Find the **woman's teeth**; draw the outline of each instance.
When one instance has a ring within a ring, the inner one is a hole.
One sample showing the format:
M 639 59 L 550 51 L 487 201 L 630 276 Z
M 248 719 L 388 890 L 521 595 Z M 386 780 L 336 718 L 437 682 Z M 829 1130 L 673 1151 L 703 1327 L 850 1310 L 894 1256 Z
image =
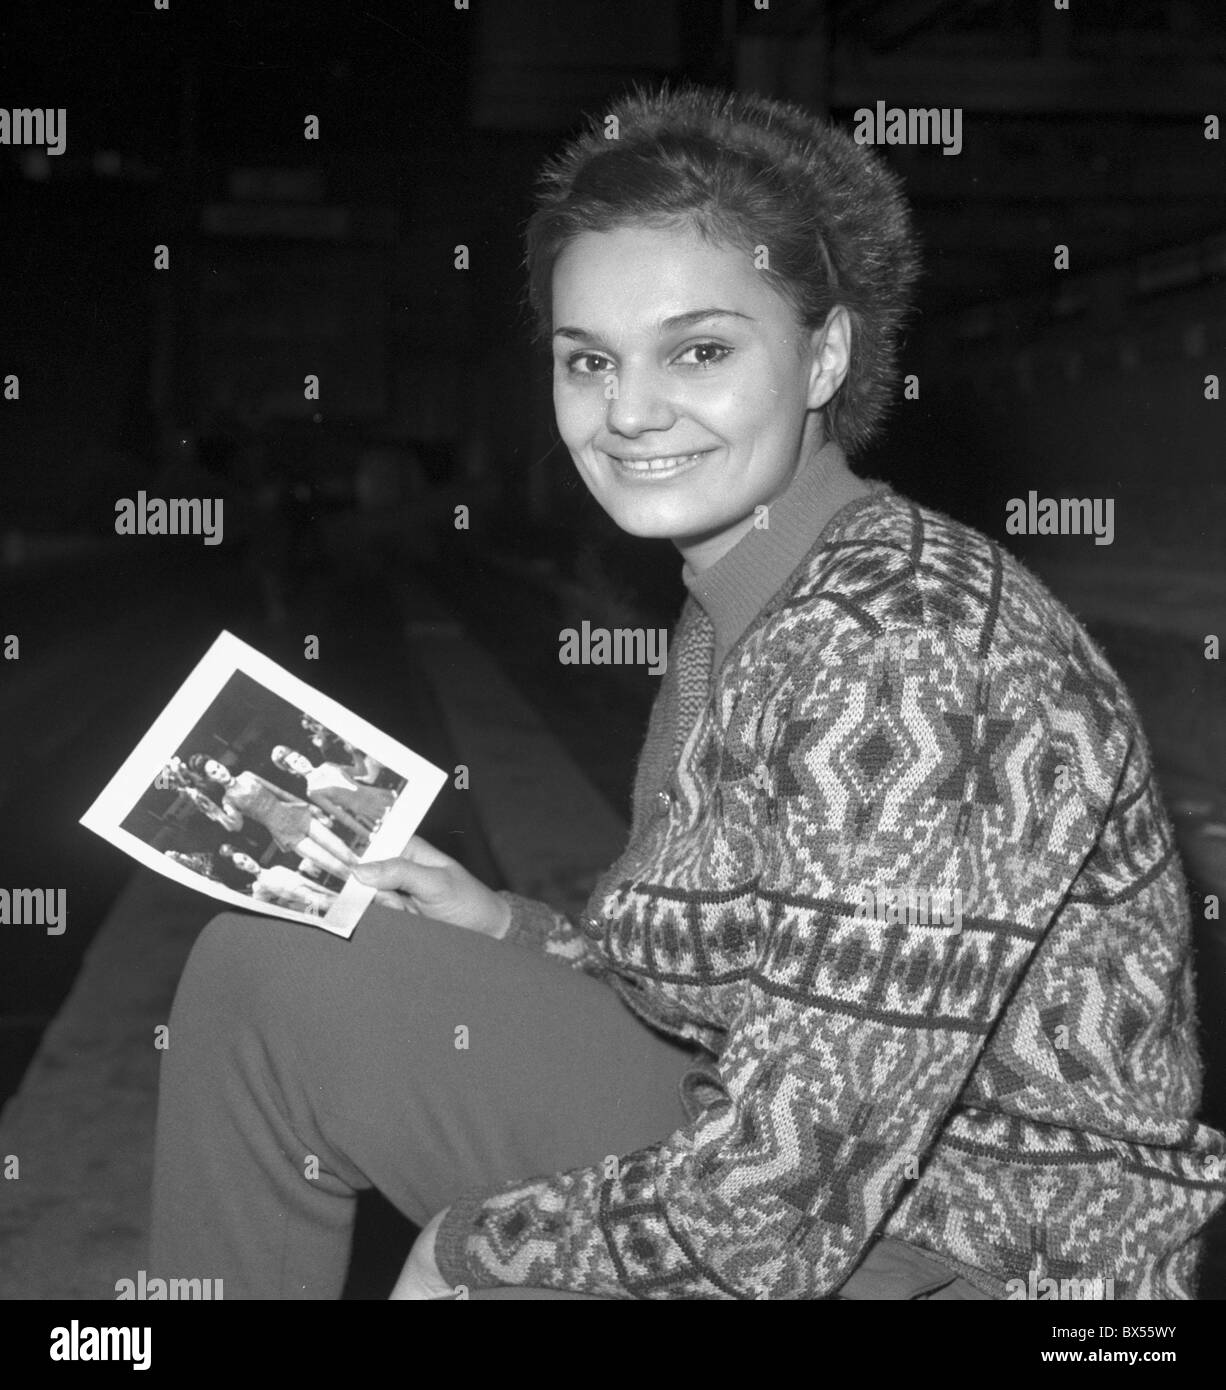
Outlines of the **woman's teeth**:
M 707 451 L 701 451 L 695 454 L 667 456 L 641 460 L 622 458 L 616 459 L 621 466 L 636 473 L 659 473 L 671 471 L 683 465 L 694 462 Z

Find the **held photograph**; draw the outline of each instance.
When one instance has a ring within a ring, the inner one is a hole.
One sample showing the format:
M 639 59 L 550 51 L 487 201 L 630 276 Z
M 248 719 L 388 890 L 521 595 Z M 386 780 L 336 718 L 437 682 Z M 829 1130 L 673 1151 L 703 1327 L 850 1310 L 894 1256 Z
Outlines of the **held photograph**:
M 357 863 L 390 857 L 404 849 L 445 779 L 444 773 L 230 634 L 223 632 L 80 822 L 147 867 L 236 907 L 299 921 L 348 937 L 376 892 L 351 877 Z

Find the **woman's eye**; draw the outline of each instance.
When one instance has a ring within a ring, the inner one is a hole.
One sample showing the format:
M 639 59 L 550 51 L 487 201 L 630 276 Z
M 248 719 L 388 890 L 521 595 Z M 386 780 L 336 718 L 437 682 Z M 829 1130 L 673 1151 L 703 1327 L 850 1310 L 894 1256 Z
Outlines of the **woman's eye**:
M 708 342 L 693 345 L 682 352 L 677 360 L 696 355 L 698 359 L 691 364 L 700 367 L 709 367 L 715 365 L 731 353 L 732 349 L 718 343 Z
M 586 376 L 597 375 L 608 372 L 611 368 L 607 365 L 603 367 L 592 364 L 608 363 L 608 359 L 599 354 L 591 352 L 580 352 L 567 359 L 567 367 L 572 375 Z

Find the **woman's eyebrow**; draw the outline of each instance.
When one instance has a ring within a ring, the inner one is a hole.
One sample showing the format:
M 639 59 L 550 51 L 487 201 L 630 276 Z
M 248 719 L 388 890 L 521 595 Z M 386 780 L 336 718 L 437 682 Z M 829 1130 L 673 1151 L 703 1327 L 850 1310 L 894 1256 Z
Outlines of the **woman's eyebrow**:
M 718 317 L 733 317 L 753 322 L 752 316 L 736 311 L 714 307 L 695 310 L 672 316 L 660 321 L 659 330 L 663 332 L 688 327 L 705 320 Z M 565 326 L 554 330 L 553 336 L 582 340 L 595 341 L 600 336 L 580 328 Z
M 733 317 L 753 322 L 749 315 L 736 311 L 719 308 L 707 308 L 676 315 L 662 321 L 660 325 L 661 329 L 666 331 L 691 326 L 706 319 L 716 317 Z

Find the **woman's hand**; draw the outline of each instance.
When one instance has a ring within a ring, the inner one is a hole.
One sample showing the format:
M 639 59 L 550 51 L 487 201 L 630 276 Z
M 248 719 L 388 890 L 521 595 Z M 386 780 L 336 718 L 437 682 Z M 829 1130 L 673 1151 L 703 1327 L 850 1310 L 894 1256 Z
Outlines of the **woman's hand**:
M 206 812 L 210 817 L 232 832 L 236 832 L 242 829 L 244 825 L 244 818 L 241 813 L 230 806 L 223 800 L 222 804 L 218 805 L 206 796 L 205 799 L 211 809 Z
M 414 835 L 400 858 L 359 864 L 352 873 L 358 881 L 381 890 L 377 900 L 386 902 L 388 893 L 399 898 L 398 906 L 438 920 L 499 939 L 503 937 L 510 926 L 511 910 L 508 902 L 472 875 L 455 860 Z
M 443 1280 L 436 1263 L 434 1253 L 435 1236 L 448 1210 L 444 1209 L 435 1216 L 420 1233 L 412 1248 L 390 1297 L 392 1301 L 428 1300 L 453 1297 L 456 1291 Z
M 225 810 L 205 794 L 194 788 L 187 788 L 186 793 L 199 811 L 228 830 L 235 832 L 243 828 L 243 818 L 238 812 Z

